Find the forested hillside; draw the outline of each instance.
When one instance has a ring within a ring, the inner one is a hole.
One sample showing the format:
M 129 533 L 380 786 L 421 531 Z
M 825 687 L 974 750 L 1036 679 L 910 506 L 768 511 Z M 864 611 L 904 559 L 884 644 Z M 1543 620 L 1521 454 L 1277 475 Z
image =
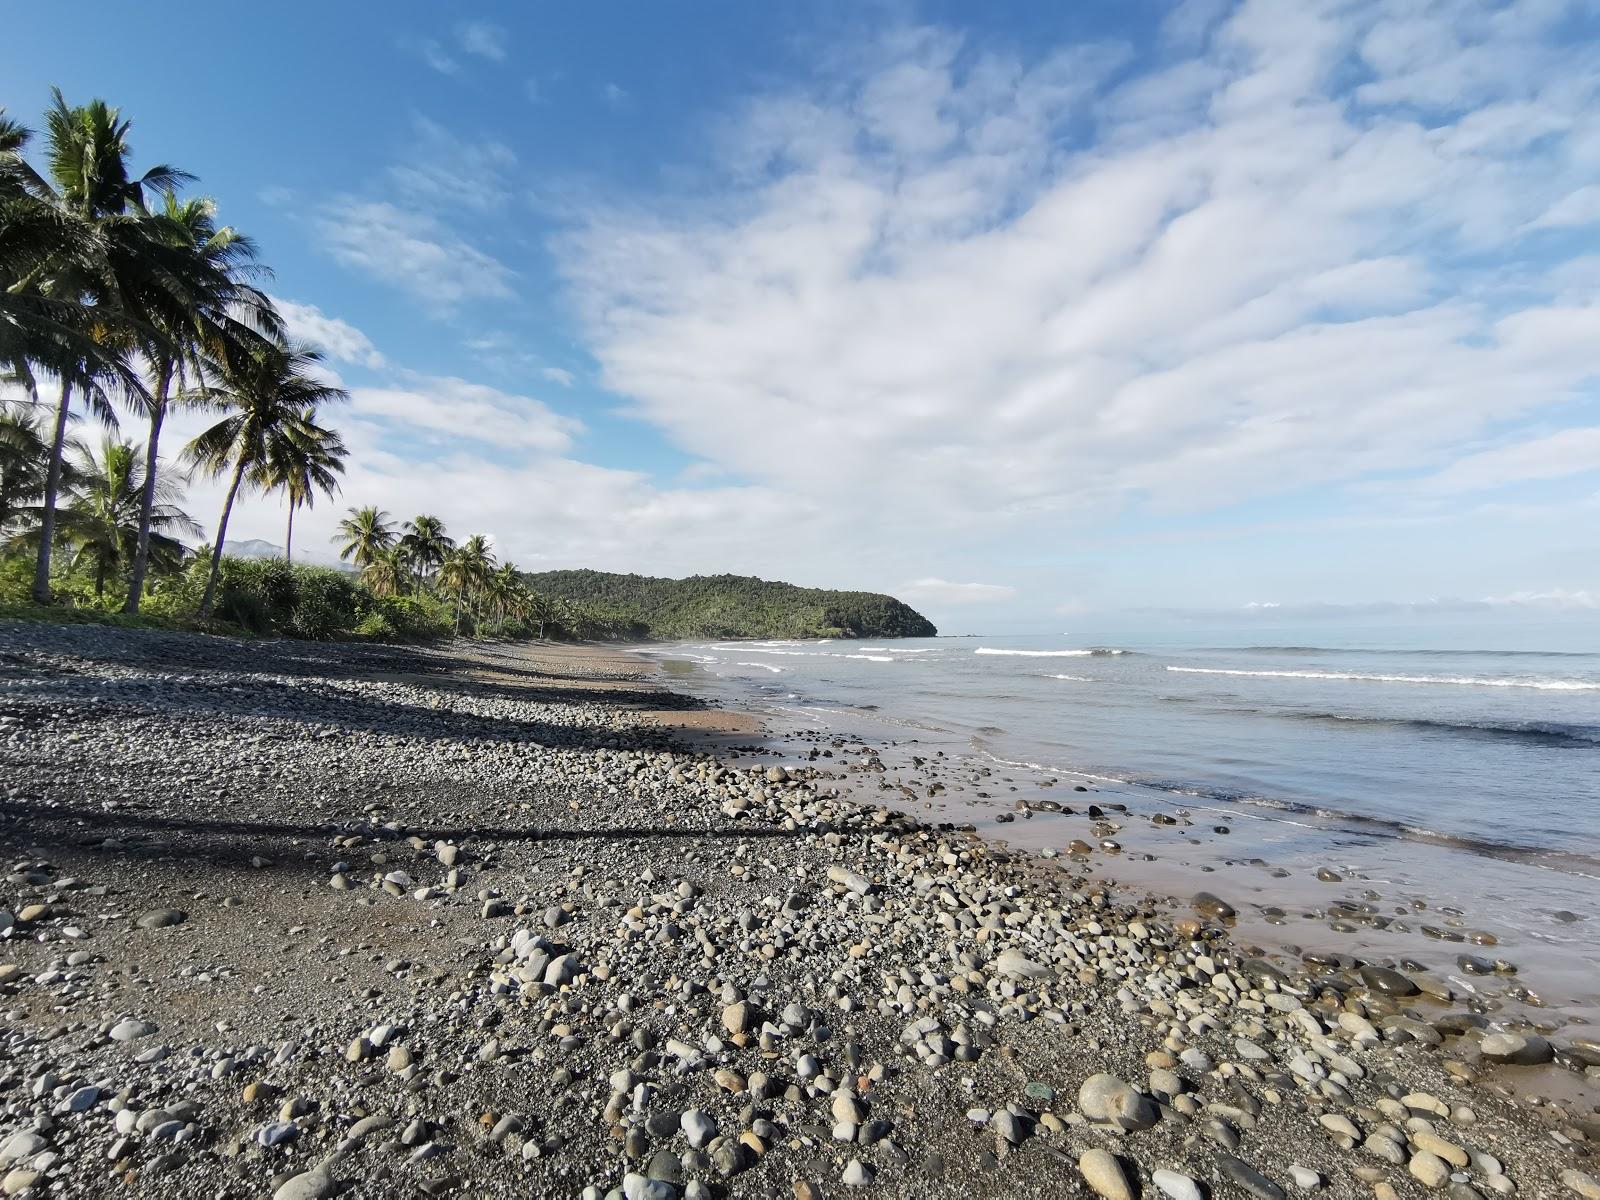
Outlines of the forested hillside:
M 563 599 L 584 610 L 608 618 L 621 635 L 653 640 L 678 640 L 692 638 L 933 637 L 937 630 L 926 618 L 895 598 L 881 594 L 806 588 L 744 576 L 726 575 L 668 579 L 581 569 L 524 574 L 525 583 L 542 595 Z

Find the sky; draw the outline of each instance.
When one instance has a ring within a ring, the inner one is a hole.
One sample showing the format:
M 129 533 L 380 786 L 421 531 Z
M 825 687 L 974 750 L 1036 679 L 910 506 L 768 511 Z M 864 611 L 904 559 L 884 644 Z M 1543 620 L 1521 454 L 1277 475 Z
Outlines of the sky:
M 1596 0 L 970 3 L 303 4 L 208 9 L 202 48 L 134 6 L 9 5 L 0 57 L 0 106 L 35 124 L 54 84 L 74 103 L 100 95 L 132 117 L 135 167 L 170 161 L 196 174 L 224 220 L 255 238 L 292 332 L 324 350 L 351 401 L 329 413 L 354 452 L 339 495 L 297 518 L 296 543 L 321 556 L 347 506 L 439 515 L 456 535 L 482 531 L 523 570 L 581 566 L 655 574 L 743 572 L 810 585 L 892 591 L 948 629 L 1039 629 L 1114 612 L 1600 612 L 1600 11 Z M 282 500 L 256 495 L 236 509 L 229 536 L 283 543 Z M 187 507 L 213 525 L 221 487 L 193 480 Z M 198 421 L 187 416 L 162 438 L 171 458 Z

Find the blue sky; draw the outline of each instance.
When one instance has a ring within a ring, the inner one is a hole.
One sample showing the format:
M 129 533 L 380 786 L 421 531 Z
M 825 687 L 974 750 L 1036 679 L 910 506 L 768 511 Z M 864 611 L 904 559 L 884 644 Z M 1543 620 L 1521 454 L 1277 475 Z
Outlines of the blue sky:
M 137 162 L 172 161 L 196 173 L 226 219 L 257 238 L 295 332 L 322 345 L 353 399 L 340 424 L 358 453 L 341 496 L 303 521 L 306 546 L 323 540 L 346 503 L 439 513 L 457 532 L 484 531 L 523 568 L 581 565 L 677 574 L 726 570 L 904 594 L 948 627 L 1042 627 L 1096 612 L 1456 601 L 1520 614 L 1600 608 L 1600 104 L 1600 12 L 1593 3 L 1205 3 L 1178 4 L 449 5 L 225 5 L 191 46 L 132 4 L 81 17 L 46 4 L 15 7 L 0 55 L 0 105 L 33 121 L 56 83 L 72 101 L 102 95 L 133 118 Z M 236 516 L 235 535 L 282 541 L 280 503 L 255 497 Z M 209 522 L 216 489 L 196 481 L 189 507 Z

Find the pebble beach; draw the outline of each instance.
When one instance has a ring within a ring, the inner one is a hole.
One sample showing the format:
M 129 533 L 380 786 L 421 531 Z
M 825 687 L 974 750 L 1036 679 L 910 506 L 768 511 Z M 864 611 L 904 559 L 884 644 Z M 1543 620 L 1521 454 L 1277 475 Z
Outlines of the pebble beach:
M 0 633 L 0 1193 L 11 1196 L 394 1197 L 1003 1196 L 1200 1197 L 1600 1197 L 1599 1039 L 1555 1037 L 1469 1003 L 1434 973 L 1352 955 L 1263 956 L 1234 938 L 1227 888 L 1176 897 L 1117 887 L 1068 855 L 1048 858 L 890 807 L 804 764 L 778 765 L 752 722 L 667 689 L 651 664 L 615 650 L 540 645 L 399 649 L 2 622 Z

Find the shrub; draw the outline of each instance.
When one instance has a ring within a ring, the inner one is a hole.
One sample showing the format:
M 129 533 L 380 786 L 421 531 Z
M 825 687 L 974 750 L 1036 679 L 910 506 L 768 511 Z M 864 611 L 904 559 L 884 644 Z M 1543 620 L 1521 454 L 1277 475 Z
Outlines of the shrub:
M 371 594 L 343 573 L 326 568 L 294 567 L 292 573 L 294 592 L 288 617 L 283 624 L 292 636 L 310 639 L 326 639 L 353 630 L 371 600 Z
M 374 599 L 369 610 L 355 630 L 359 635 L 377 640 L 408 641 L 425 641 L 448 637 L 452 631 L 450 617 L 436 600 L 424 597 L 394 596 Z

